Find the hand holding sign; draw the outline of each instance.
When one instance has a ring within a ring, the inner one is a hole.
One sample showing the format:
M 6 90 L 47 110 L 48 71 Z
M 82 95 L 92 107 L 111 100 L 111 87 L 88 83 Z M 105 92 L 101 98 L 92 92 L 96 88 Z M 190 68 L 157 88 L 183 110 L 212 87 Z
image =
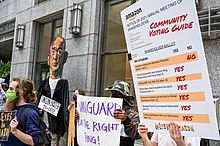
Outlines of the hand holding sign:
M 184 141 L 183 141 L 181 133 L 179 127 L 176 123 L 172 122 L 171 122 L 168 127 L 169 128 L 169 132 L 171 137 L 177 144 L 180 143 L 184 143 Z
M 120 109 L 116 109 L 116 111 L 112 114 L 114 114 L 114 118 L 119 119 L 122 121 L 125 121 L 127 116 L 126 117 L 126 112 L 124 110 Z
M 138 132 L 142 138 L 148 138 L 147 133 L 148 133 L 148 129 L 147 126 L 146 128 L 144 124 L 140 123 L 138 125 Z
M 18 122 L 17 117 L 15 117 L 10 123 L 10 131 L 12 134 L 17 130 Z

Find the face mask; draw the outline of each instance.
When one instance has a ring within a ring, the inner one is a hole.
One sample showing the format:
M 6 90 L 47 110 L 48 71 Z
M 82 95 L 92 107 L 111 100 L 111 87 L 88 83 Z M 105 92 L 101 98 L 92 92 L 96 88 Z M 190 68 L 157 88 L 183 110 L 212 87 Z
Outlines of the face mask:
M 13 101 L 17 98 L 19 97 L 16 95 L 16 91 L 11 91 L 13 90 L 8 89 L 6 93 L 6 96 L 9 102 Z

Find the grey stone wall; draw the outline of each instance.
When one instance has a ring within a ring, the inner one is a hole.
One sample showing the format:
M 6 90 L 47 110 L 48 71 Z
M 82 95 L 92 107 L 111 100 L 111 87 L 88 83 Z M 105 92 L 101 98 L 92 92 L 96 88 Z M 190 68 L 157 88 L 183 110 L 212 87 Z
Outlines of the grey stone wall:
M 220 38 L 216 38 L 214 39 L 207 39 L 203 40 L 205 52 L 207 63 L 210 80 L 213 94 L 213 96 L 220 97 L 220 64 L 219 66 L 220 62 Z M 211 8 L 220 7 L 220 0 L 201 0 L 201 9 L 206 9 L 210 7 Z M 218 146 L 220 145 L 220 141 L 218 140 L 210 140 L 210 146 Z M 220 114 L 220 110 L 219 108 L 219 112 Z M 208 131 L 206 132 L 210 132 L 212 131 Z M 219 120 L 220 122 L 220 117 Z
M 63 77 L 69 80 L 70 92 L 72 92 L 76 88 L 80 88 L 85 90 L 88 95 L 95 95 L 95 88 L 97 64 L 98 32 L 99 28 L 100 2 L 99 0 L 49 0 L 45 2 L 35 5 L 35 0 L 6 0 L 4 3 L 0 4 L 0 23 L 4 22 L 11 19 L 15 19 L 15 25 L 21 24 L 25 24 L 25 36 L 24 47 L 23 49 L 19 49 L 14 46 L 13 49 L 11 77 L 18 76 L 25 76 L 33 78 L 33 74 L 35 70 L 34 65 L 34 59 L 36 50 L 36 25 L 38 20 L 60 11 L 64 12 L 63 13 L 63 36 L 66 40 L 67 46 L 66 50 L 69 52 L 69 56 L 67 62 L 64 66 Z M 70 10 L 74 3 L 79 3 L 83 5 L 82 35 L 78 38 L 74 38 L 69 32 L 70 18 Z
M 203 9 L 205 9 L 209 7 L 210 4 L 210 7 L 219 7 L 220 5 L 220 1 L 218 0 L 199 0 L 200 2 L 200 7 Z
M 17 9 L 16 4 L 17 4 L 17 0 L 6 0 L 0 4 L 0 23 L 2 23 L 10 20 L 15 18 L 16 16 Z
M 209 74 L 210 79 L 212 88 L 213 95 L 220 96 L 220 64 L 220 39 L 214 39 L 212 40 L 205 40 L 203 41 L 205 50 L 205 52 L 207 63 Z
M 72 1 L 70 0 L 69 3 L 71 7 L 73 2 L 82 4 L 83 5 L 82 28 L 82 32 L 81 37 L 77 38 L 74 38 L 70 33 L 69 35 L 68 29 L 70 22 L 70 6 L 66 11 L 65 9 L 64 15 L 66 15 L 64 22 L 66 22 L 66 25 L 64 25 L 64 29 L 65 33 L 64 37 L 66 38 L 67 48 L 68 53 L 69 51 L 69 56 L 67 62 L 64 67 L 63 76 L 63 77 L 69 79 L 70 89 L 71 93 L 74 89 L 78 88 L 83 89 L 85 90 L 87 95 L 94 95 L 95 93 L 95 88 L 97 64 L 97 54 L 98 42 L 99 16 L 100 4 L 99 0 L 88 0 L 84 1 L 80 0 L 76 1 Z

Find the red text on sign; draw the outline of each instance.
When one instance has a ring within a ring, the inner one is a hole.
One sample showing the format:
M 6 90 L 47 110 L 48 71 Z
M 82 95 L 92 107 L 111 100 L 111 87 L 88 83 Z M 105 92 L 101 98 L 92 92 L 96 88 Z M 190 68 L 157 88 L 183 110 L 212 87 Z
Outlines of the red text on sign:
M 186 23 L 179 25 L 175 24 L 172 29 L 172 32 L 183 30 L 190 29 L 193 27 L 193 22 L 189 22 L 191 23 Z
M 182 105 L 181 108 L 181 110 L 187 111 L 191 110 L 191 105 Z
M 174 67 L 174 71 L 176 72 L 180 72 L 184 71 L 184 66 L 180 66 L 178 67 Z
M 186 76 L 184 75 L 182 76 L 177 76 L 176 78 L 176 82 L 183 81 L 185 81 Z
M 183 116 L 183 121 L 192 121 L 193 120 L 193 116 Z
M 192 60 L 196 59 L 196 55 L 194 54 L 190 55 L 187 55 L 187 60 Z
M 180 90 L 186 90 L 187 88 L 187 84 L 183 84 L 185 85 L 177 85 L 179 91 Z
M 189 98 L 189 94 L 185 94 L 187 95 L 179 95 L 181 101 L 182 100 L 188 100 Z

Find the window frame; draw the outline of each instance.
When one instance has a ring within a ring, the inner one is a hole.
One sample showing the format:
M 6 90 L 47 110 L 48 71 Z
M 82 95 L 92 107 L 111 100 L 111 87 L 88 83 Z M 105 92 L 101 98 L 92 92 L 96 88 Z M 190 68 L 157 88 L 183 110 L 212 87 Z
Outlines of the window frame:
M 35 54 L 34 58 L 33 71 L 33 79 L 37 84 L 36 80 L 37 81 L 38 72 L 37 71 L 37 67 L 38 65 L 47 63 L 47 58 L 46 61 L 38 61 L 38 55 L 40 50 L 39 49 L 40 45 L 39 41 L 40 43 L 41 31 L 41 26 L 47 23 L 52 23 L 51 28 L 51 32 L 50 37 L 51 35 L 50 42 L 51 43 L 53 41 L 55 33 L 56 28 L 55 25 L 56 21 L 62 19 L 63 23 L 62 21 L 62 30 L 63 28 L 64 21 L 63 16 L 63 11 L 61 11 L 55 14 L 53 14 L 49 16 L 35 21 L 36 27 L 36 38 L 35 49 L 34 54 Z M 48 50 L 49 52 L 49 47 Z
M 104 74 L 102 68 L 103 70 L 103 61 L 102 61 L 105 56 L 109 55 L 126 54 L 128 53 L 127 48 L 121 48 L 120 50 L 106 51 L 105 48 L 104 37 L 106 33 L 106 27 L 105 23 L 107 23 L 107 18 L 108 20 L 106 9 L 107 2 L 115 2 L 115 4 L 116 4 L 127 1 L 131 1 L 131 5 L 139 0 L 103 0 L 101 4 L 100 15 L 100 26 L 99 33 L 100 31 L 99 38 L 99 47 L 98 56 L 97 71 L 96 86 L 95 95 L 98 96 L 102 96 L 101 93 L 102 93 L 101 90 L 103 75 Z

